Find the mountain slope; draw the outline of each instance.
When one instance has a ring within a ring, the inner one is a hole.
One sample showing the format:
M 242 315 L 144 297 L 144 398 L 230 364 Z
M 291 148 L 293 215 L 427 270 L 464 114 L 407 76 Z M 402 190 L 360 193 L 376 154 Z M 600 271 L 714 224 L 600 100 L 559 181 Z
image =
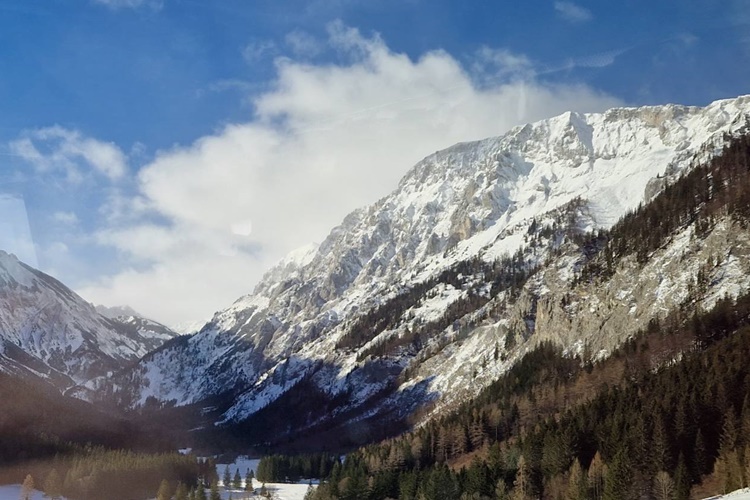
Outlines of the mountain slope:
M 111 320 L 97 313 L 94 307 L 55 279 L 22 263 L 14 256 L 0 251 L 0 370 L 11 374 L 48 379 L 62 390 L 97 376 L 117 370 L 141 357 L 173 335 L 161 325 L 134 318 L 119 320 Z
M 276 400 L 294 399 L 300 387 L 314 387 L 333 405 L 329 415 L 312 411 L 301 427 L 339 418 L 348 423 L 378 420 L 378 415 L 400 421 L 431 400 L 438 408 L 475 393 L 508 368 L 527 346 L 528 338 L 556 338 L 573 350 L 589 344 L 604 354 L 658 311 L 638 308 L 638 321 L 623 326 L 624 320 L 612 322 L 610 331 L 575 319 L 578 310 L 602 310 L 604 324 L 626 300 L 618 295 L 637 278 L 624 274 L 622 287 L 581 291 L 576 309 L 555 310 L 551 304 L 559 303 L 591 249 L 582 244 L 593 230 L 606 229 L 698 163 L 719 154 L 727 136 L 743 133 L 750 122 L 750 97 L 742 97 L 701 108 L 670 105 L 632 109 L 615 109 L 599 114 L 570 113 L 514 129 L 503 136 L 455 146 L 425 158 L 406 175 L 394 192 L 370 207 L 352 212 L 319 247 L 295 254 L 267 274 L 254 291 L 214 317 L 197 335 L 151 354 L 115 382 L 124 404 L 137 407 L 150 397 L 179 404 L 193 403 L 221 393 L 229 398 L 223 422 L 243 421 Z M 739 275 L 732 275 L 738 289 L 747 285 Z M 669 309 L 679 300 L 677 296 L 660 305 Z

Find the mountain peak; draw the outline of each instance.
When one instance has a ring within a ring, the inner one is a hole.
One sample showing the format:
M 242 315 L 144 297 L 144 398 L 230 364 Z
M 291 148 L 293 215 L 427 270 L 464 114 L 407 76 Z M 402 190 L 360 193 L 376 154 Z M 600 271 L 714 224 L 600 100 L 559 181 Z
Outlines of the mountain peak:
M 211 322 L 192 338 L 150 356 L 132 374 L 137 383 L 135 405 L 151 396 L 184 404 L 233 390 L 243 393 L 224 415 L 227 420 L 243 419 L 275 400 L 305 379 L 326 394 L 347 394 L 355 405 L 399 382 L 398 376 L 424 363 L 430 380 L 406 380 L 403 395 L 423 381 L 437 397 L 457 388 L 468 390 L 471 377 L 454 375 L 470 371 L 482 343 L 500 344 L 499 336 L 510 328 L 522 332 L 530 328 L 523 317 L 506 317 L 482 326 L 481 336 L 466 339 L 477 321 L 470 313 L 446 324 L 439 323 L 446 313 L 486 300 L 493 286 L 472 290 L 455 268 L 493 266 L 526 247 L 534 230 L 553 235 L 544 250 L 533 250 L 524 265 L 543 265 L 569 229 L 573 232 L 608 227 L 653 195 L 656 180 L 673 179 L 690 169 L 701 155 L 708 158 L 720 152 L 726 137 L 744 131 L 750 114 L 750 99 L 744 97 L 711 104 L 704 108 L 671 105 L 616 109 L 600 113 L 568 113 L 513 129 L 501 136 L 457 144 L 426 157 L 407 172 L 393 192 L 368 207 L 355 210 L 333 229 L 317 250 L 295 252 L 268 273 L 253 292 L 216 314 Z M 400 345 L 395 357 L 371 356 L 378 346 Z M 409 336 L 433 324 L 441 325 L 415 341 Z M 354 335 L 363 342 L 343 342 Z

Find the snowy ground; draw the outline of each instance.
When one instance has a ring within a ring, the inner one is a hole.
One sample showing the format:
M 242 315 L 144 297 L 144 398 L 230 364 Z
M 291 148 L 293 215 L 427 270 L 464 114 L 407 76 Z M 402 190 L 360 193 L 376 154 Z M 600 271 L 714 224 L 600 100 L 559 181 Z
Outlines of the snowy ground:
M 746 488 L 744 489 L 740 489 L 722 496 L 722 495 L 712 497 L 704 500 L 716 500 L 720 499 L 735 500 L 750 500 L 750 488 Z
M 308 484 L 266 484 L 267 490 L 273 494 L 273 499 L 278 500 L 303 500 L 308 488 Z M 20 496 L 21 485 L 6 485 L 0 487 L 0 500 L 18 500 Z M 250 495 L 250 493 L 242 490 L 236 490 L 230 489 L 221 491 L 223 500 L 230 499 L 230 493 L 233 500 L 256 499 L 260 497 Z M 48 500 L 41 492 L 35 491 L 31 500 Z M 254 488 L 258 491 L 261 486 L 260 482 L 254 481 Z
M 308 484 L 266 484 L 267 489 L 274 494 L 274 498 L 280 500 L 303 500 L 308 488 Z M 21 485 L 6 485 L 0 487 L 0 500 L 19 500 Z M 750 487 L 732 492 L 722 496 L 715 496 L 704 500 L 718 500 L 722 499 L 731 500 L 750 500 Z M 234 472 L 235 468 L 239 466 L 241 474 L 246 473 L 248 466 L 254 471 L 257 466 L 258 460 L 249 460 L 241 457 L 235 464 L 230 464 L 230 471 Z M 241 490 L 228 490 L 222 492 L 222 500 L 229 499 L 231 493 L 232 500 L 243 500 L 250 497 L 249 493 Z M 42 492 L 35 491 L 32 500 L 46 500 Z M 227 464 L 222 464 L 217 468 L 221 476 L 224 468 Z M 260 488 L 260 485 L 256 480 L 253 487 Z
M 279 500 L 303 500 L 309 488 L 309 482 L 305 481 L 297 484 L 278 483 L 266 483 L 266 488 L 273 496 L 272 498 Z M 234 462 L 229 464 L 223 463 L 218 463 L 216 468 L 220 478 L 223 478 L 225 467 L 229 467 L 230 475 L 233 477 L 236 470 L 239 470 L 240 475 L 243 479 L 243 486 L 245 476 L 249 468 L 255 474 L 260 459 L 250 459 L 246 457 L 240 456 Z M 222 492 L 222 500 L 228 500 L 231 492 L 232 500 L 241 500 L 251 497 L 245 491 L 230 489 Z M 253 486 L 256 492 L 260 489 L 261 483 L 254 479 Z
M 267 483 L 266 488 L 274 500 L 303 500 L 309 488 L 308 484 L 277 484 Z M 253 496 L 248 492 L 241 490 L 231 490 L 222 491 L 222 500 L 227 500 L 231 496 L 232 500 L 256 499 L 260 497 Z M 261 486 L 260 482 L 254 481 L 254 486 L 256 493 Z M 17 500 L 16 496 L 13 500 Z M 0 500 L 5 500 L 1 498 Z
M 19 500 L 20 496 L 21 488 L 21 484 L 15 485 L 8 485 L 0 486 L 0 500 Z M 34 493 L 31 498 L 34 500 L 49 500 L 44 497 L 42 492 L 38 491 L 34 491 Z

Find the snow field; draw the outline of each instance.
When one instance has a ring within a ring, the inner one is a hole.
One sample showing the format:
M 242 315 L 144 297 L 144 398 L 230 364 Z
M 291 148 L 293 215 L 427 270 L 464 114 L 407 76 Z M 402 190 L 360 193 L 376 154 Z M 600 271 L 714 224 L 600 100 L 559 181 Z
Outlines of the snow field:
M 272 498 L 276 500 L 303 500 L 309 488 L 309 482 L 306 481 L 295 484 L 289 483 L 265 483 L 267 490 L 272 494 Z M 230 475 L 233 477 L 236 470 L 238 470 L 243 480 L 243 486 L 246 473 L 249 469 L 256 473 L 259 459 L 251 459 L 244 456 L 240 456 L 232 463 L 217 463 L 217 472 L 220 478 L 220 485 L 226 467 L 229 467 Z M 243 500 L 250 497 L 247 491 L 230 488 L 221 492 L 222 496 L 222 500 L 228 500 L 231 492 L 232 500 Z M 263 484 L 256 480 L 253 480 L 253 486 L 257 493 Z M 0 500 L 5 500 L 1 496 Z M 13 500 L 17 500 L 16 496 Z

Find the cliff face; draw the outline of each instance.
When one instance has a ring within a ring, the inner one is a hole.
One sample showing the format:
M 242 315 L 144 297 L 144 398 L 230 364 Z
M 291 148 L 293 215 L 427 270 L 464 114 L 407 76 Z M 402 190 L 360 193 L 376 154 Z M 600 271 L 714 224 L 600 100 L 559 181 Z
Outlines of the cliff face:
M 198 402 L 216 394 L 228 394 L 232 401 L 222 418 L 225 423 L 244 420 L 303 382 L 338 402 L 333 414 L 346 415 L 349 420 L 373 418 L 380 414 L 399 419 L 430 400 L 437 410 L 484 387 L 533 342 L 549 337 L 572 349 L 587 347 L 603 355 L 653 318 L 681 303 L 694 273 L 711 257 L 724 256 L 711 271 L 711 283 L 700 299 L 705 304 L 747 288 L 747 236 L 727 219 L 716 225 L 706 238 L 694 239 L 691 226 L 684 227 L 642 267 L 632 256 L 618 261 L 616 274 L 605 282 L 574 284 L 574 276 L 588 256 L 575 241 L 597 229 L 606 229 L 696 165 L 718 154 L 728 135 L 743 133 L 750 121 L 750 98 L 743 97 L 700 108 L 671 105 L 611 111 L 587 115 L 571 113 L 514 129 L 504 136 L 458 145 L 425 158 L 405 176 L 395 191 L 372 206 L 352 212 L 321 245 L 295 252 L 268 273 L 252 293 L 220 312 L 196 335 L 150 354 L 111 384 L 94 383 L 118 394 L 124 404 L 137 407 L 150 397 L 180 405 Z M 324 416 L 310 415 L 309 424 Z

